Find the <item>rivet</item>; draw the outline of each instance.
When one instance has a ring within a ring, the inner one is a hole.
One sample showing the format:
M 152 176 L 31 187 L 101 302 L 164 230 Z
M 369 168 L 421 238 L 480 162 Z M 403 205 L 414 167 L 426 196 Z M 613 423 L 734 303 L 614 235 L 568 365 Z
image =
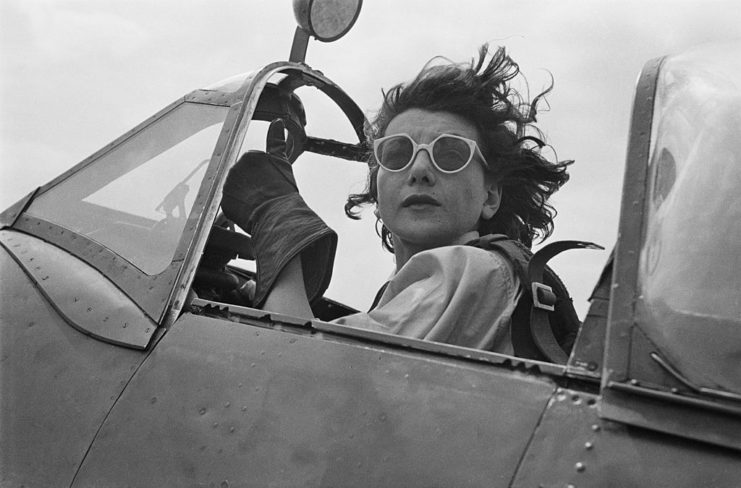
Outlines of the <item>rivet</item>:
M 639 384 L 639 381 L 636 379 L 631 379 L 630 382 L 630 384 L 635 386 Z
M 588 441 L 588 442 L 585 443 L 585 449 L 590 450 L 593 448 L 593 443 Z
M 600 426 L 597 424 L 593 424 L 591 428 L 592 428 L 593 432 L 594 430 L 595 432 L 600 430 Z
M 577 462 L 575 465 L 575 468 L 577 472 L 584 472 L 586 468 L 585 464 L 581 462 Z

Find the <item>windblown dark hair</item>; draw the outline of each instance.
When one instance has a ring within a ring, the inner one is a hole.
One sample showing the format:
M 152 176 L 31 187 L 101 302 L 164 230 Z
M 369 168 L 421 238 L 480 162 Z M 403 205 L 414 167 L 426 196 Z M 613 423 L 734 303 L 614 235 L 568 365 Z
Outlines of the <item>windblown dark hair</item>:
M 480 148 L 489 165 L 488 171 L 503 190 L 499 209 L 492 219 L 480 221 L 479 230 L 480 235 L 499 233 L 520 241 L 529 247 L 535 237 L 544 239 L 552 233 L 556 211 L 548 202 L 549 197 L 570 179 L 565 169 L 574 161 L 550 162 L 540 153 L 545 144 L 542 132 L 535 126 L 538 102 L 552 89 L 553 83 L 529 103 L 508 83 L 520 73 L 518 64 L 500 46 L 489 58 L 489 47 L 485 44 L 479 49 L 478 60 L 473 59 L 470 64 L 449 63 L 441 65 L 433 65 L 429 61 L 415 79 L 406 84 L 402 83 L 383 93 L 384 101 L 376 116 L 367 129 L 370 142 L 384 135 L 388 125 L 394 117 L 412 108 L 456 114 L 473 123 L 478 131 Z M 369 172 L 365 192 L 349 195 L 344 211 L 350 218 L 359 219 L 359 207 L 366 204 L 377 204 L 377 177 L 379 166 L 371 151 L 369 158 Z M 382 223 L 379 234 L 386 249 L 393 252 L 391 233 Z

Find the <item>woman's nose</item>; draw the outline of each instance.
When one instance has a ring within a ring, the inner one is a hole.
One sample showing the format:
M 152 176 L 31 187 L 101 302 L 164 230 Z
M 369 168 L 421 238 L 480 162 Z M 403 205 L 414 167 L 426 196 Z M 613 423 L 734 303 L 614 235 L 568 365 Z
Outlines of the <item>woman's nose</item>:
M 424 184 L 433 185 L 436 181 L 436 176 L 434 167 L 428 151 L 425 149 L 420 149 L 415 155 L 408 173 L 408 182 L 411 184 Z

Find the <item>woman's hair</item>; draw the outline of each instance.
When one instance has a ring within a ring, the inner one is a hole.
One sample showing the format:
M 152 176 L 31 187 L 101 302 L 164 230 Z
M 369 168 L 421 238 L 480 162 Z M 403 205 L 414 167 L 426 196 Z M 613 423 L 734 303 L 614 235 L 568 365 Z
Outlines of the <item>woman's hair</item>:
M 480 47 L 478 59 L 468 64 L 450 63 L 432 66 L 430 61 L 410 83 L 396 85 L 384 94 L 383 105 L 367 129 L 369 142 L 384 135 L 388 125 L 394 117 L 412 108 L 456 114 L 473 123 L 479 134 L 479 146 L 489 166 L 488 171 L 502 190 L 501 205 L 493 218 L 479 221 L 479 234 L 484 235 L 494 233 L 504 234 L 529 246 L 535 237 L 546 238 L 551 234 L 556 210 L 547 202 L 549 197 L 570 179 L 565 168 L 574 161 L 549 162 L 540 152 L 545 145 L 541 131 L 535 126 L 538 101 L 551 90 L 552 84 L 530 103 L 523 99 L 517 91 L 509 86 L 509 82 L 519 74 L 519 66 L 506 53 L 504 47 L 499 47 L 486 62 L 489 53 L 488 44 Z M 348 196 L 344 211 L 350 218 L 359 219 L 359 207 L 366 204 L 377 204 L 378 191 L 377 180 L 379 166 L 372 152 L 369 157 L 369 172 L 365 192 Z M 385 248 L 393 252 L 393 245 L 390 232 L 383 224 L 379 233 Z

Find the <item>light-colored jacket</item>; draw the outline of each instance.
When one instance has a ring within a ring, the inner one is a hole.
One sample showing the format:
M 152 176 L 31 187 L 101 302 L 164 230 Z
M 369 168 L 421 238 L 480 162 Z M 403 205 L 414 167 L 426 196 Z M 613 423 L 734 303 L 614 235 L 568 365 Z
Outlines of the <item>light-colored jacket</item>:
M 350 315 L 336 320 L 335 323 L 420 339 L 509 354 L 513 354 L 510 330 L 511 320 L 520 292 L 520 283 L 507 259 L 498 253 L 464 245 L 455 245 L 424 251 L 415 255 L 391 278 L 376 307 L 369 312 Z

